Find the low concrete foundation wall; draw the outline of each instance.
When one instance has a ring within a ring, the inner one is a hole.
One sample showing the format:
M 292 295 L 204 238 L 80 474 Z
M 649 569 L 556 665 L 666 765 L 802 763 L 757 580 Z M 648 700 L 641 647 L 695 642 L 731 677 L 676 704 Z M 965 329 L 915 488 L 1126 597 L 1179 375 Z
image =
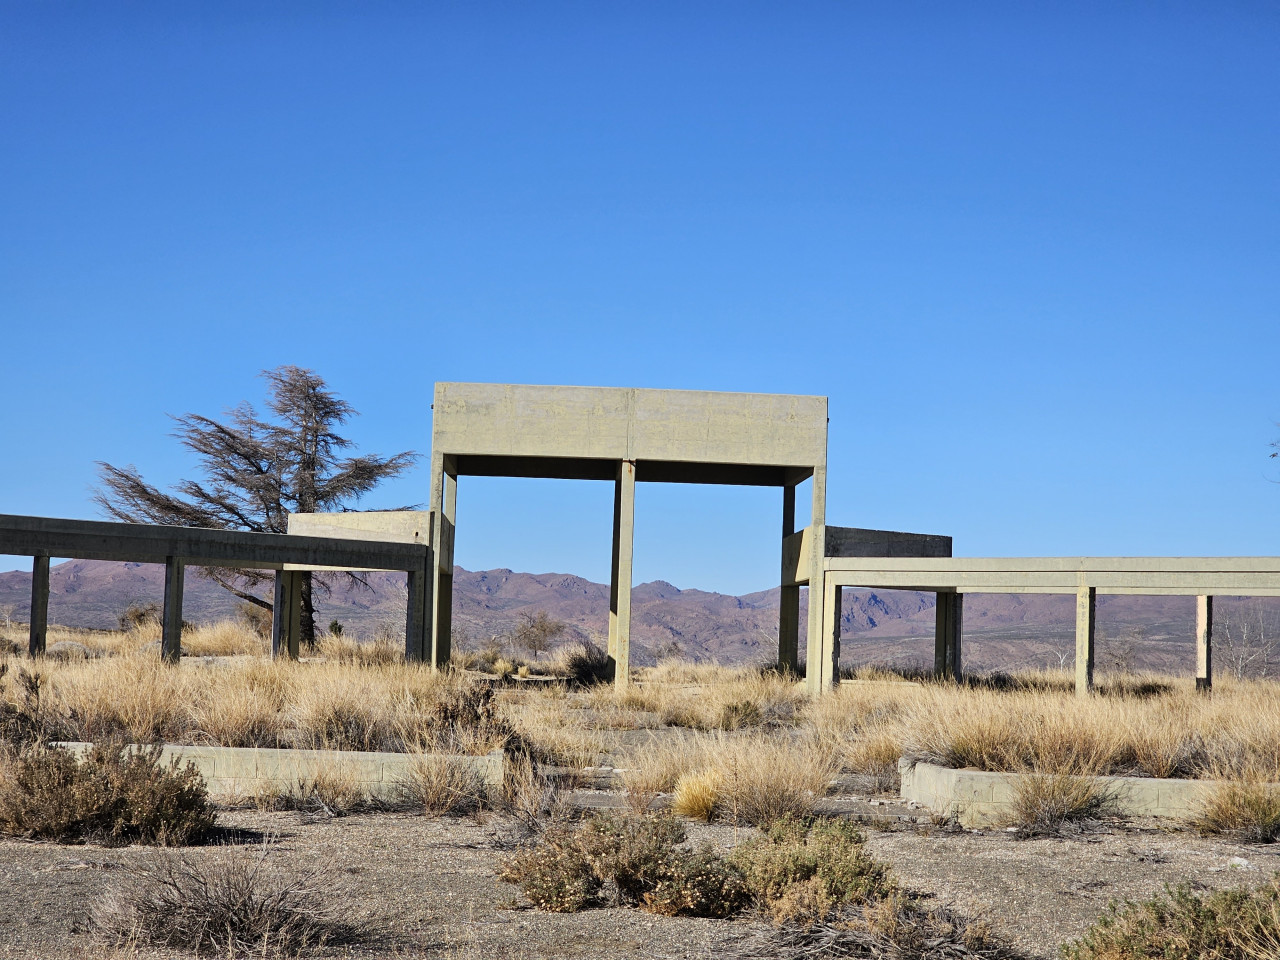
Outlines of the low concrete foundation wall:
M 971 769 L 954 769 L 904 758 L 899 761 L 902 799 L 917 803 L 935 813 L 955 818 L 963 827 L 974 828 L 1003 826 L 1008 823 L 1015 785 L 1025 775 L 983 772 Z M 1217 782 L 1130 777 L 1109 777 L 1104 779 L 1115 792 L 1117 811 L 1124 816 L 1148 816 L 1184 819 L 1194 816 L 1206 794 L 1215 786 Z
M 211 796 L 224 798 L 252 796 L 261 793 L 288 792 L 302 782 L 313 781 L 320 775 L 350 778 L 375 799 L 395 799 L 399 786 L 410 777 L 416 757 L 402 753 L 173 745 L 162 747 L 161 762 L 167 765 L 175 756 L 182 765 L 192 763 L 205 780 Z M 448 755 L 449 761 L 470 766 L 491 786 L 501 785 L 505 763 L 500 750 L 481 756 Z M 86 753 L 92 744 L 75 742 L 58 744 L 80 755 Z

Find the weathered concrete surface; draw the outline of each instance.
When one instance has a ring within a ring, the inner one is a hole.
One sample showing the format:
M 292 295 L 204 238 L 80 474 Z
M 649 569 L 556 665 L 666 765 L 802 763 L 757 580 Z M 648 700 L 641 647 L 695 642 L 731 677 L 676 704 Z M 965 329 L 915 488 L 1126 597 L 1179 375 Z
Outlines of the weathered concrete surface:
M 825 530 L 825 549 L 820 561 L 830 558 L 949 558 L 952 554 L 952 537 L 944 536 L 826 525 Z M 783 586 L 808 584 L 812 565 L 812 527 L 806 527 L 802 530 L 783 535 Z
M 550 460 L 647 461 L 671 465 L 666 480 L 680 481 L 680 465 L 707 464 L 812 468 L 826 460 L 827 404 L 826 397 L 650 389 L 462 383 L 437 383 L 433 411 L 433 451 L 459 456 L 459 472 L 469 474 L 465 457 L 546 458 Z M 590 464 L 564 465 L 567 470 L 590 471 Z M 697 470 L 687 470 L 689 481 L 699 483 Z M 613 479 L 612 469 L 599 478 Z M 778 486 L 787 481 L 779 473 Z
M 969 828 L 1001 827 L 1008 823 L 1017 781 L 1026 775 L 984 772 L 970 769 L 955 769 L 903 758 L 899 762 L 902 799 L 917 803 L 938 815 L 954 817 L 962 826 Z M 1123 816 L 1161 817 L 1184 820 L 1194 817 L 1206 796 L 1217 786 L 1217 782 L 1133 777 L 1101 777 L 1116 797 L 1116 812 Z
M 176 757 L 181 765 L 191 763 L 205 780 L 211 796 L 222 798 L 242 798 L 269 792 L 286 792 L 322 776 L 349 779 L 373 798 L 391 800 L 412 774 L 416 757 L 402 753 L 164 745 L 160 762 L 167 764 Z M 470 767 L 482 776 L 487 786 L 500 786 L 503 776 L 503 752 L 499 750 L 483 756 L 447 756 L 450 761 Z M 73 742 L 60 744 L 82 757 L 92 746 L 87 743 Z
M 795 485 L 812 478 L 811 528 L 818 542 L 824 542 L 828 403 L 825 397 L 646 389 L 459 383 L 436 383 L 433 408 L 432 489 L 434 565 L 432 661 L 440 666 L 448 659 L 457 478 L 469 475 L 613 480 L 615 485 L 609 652 L 615 663 L 615 683 L 625 685 L 629 678 L 629 605 L 634 483 L 645 481 L 779 486 L 784 489 L 784 537 L 793 531 Z M 786 584 L 780 613 L 779 660 L 796 668 L 798 624 L 798 592 Z M 820 599 L 809 606 L 809 663 L 821 663 L 831 650 L 822 646 L 822 604 Z M 817 583 L 821 574 L 821 555 L 809 555 L 804 581 Z M 821 670 L 812 670 L 808 681 L 815 692 L 832 682 Z
M 334 539 L 430 545 L 432 517 L 429 511 L 349 511 L 330 513 L 293 513 L 288 516 L 287 534 Z M 305 566 L 298 564 L 286 564 L 284 569 L 341 570 L 347 568 L 326 566 Z

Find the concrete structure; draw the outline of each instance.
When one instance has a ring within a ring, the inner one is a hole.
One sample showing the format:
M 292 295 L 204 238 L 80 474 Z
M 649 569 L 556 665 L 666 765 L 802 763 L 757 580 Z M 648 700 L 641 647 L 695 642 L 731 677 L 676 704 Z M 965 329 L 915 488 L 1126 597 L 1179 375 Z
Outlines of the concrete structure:
M 838 649 L 841 587 L 848 586 L 936 592 L 938 599 L 935 669 L 937 673 L 959 675 L 962 669 L 960 643 L 963 593 L 1062 593 L 1076 596 L 1076 690 L 1084 695 L 1093 689 L 1096 600 L 1097 594 L 1184 595 L 1197 597 L 1197 689 L 1208 690 L 1212 682 L 1212 596 L 1217 595 L 1240 596 L 1280 596 L 1280 557 L 1172 558 L 1059 557 L 1055 558 L 890 558 L 874 559 L 827 557 L 822 564 L 825 597 L 822 649 Z
M 399 799 L 423 757 L 406 753 L 172 745 L 164 745 L 159 762 L 166 766 L 175 758 L 181 765 L 192 764 L 204 779 L 210 795 L 222 798 L 241 798 L 291 792 L 322 777 L 349 780 L 372 798 L 392 802 Z M 501 749 L 482 756 L 436 755 L 449 763 L 470 768 L 491 788 L 503 783 L 504 755 Z M 93 746 L 87 743 L 73 742 L 60 744 L 80 757 Z
M 336 513 L 290 514 L 287 529 L 289 534 L 321 538 L 412 544 L 427 548 L 429 553 L 432 519 L 428 511 L 352 511 Z M 426 659 L 428 651 L 427 617 L 431 608 L 431 576 L 428 570 L 409 569 L 407 573 L 406 648 L 406 659 L 420 661 Z M 304 571 L 350 571 L 349 567 L 328 567 L 285 564 L 286 575 L 278 580 L 277 601 L 281 609 L 299 607 L 293 596 L 300 588 L 297 573 Z M 300 631 L 298 625 L 290 620 L 290 636 L 296 637 Z M 292 654 L 297 655 L 295 642 Z
M 1017 784 L 1026 774 L 997 773 L 951 768 L 903 759 L 899 763 L 902 798 L 917 803 L 936 814 L 954 818 L 965 828 L 999 827 L 1008 824 Z M 1219 784 L 1214 781 L 1180 780 L 1137 777 L 1104 777 L 1105 788 L 1114 798 L 1114 813 L 1125 817 L 1148 816 L 1185 820 L 1197 815 L 1204 800 Z
M 429 544 L 261 533 L 181 527 L 0 515 L 0 554 L 33 556 L 29 652 L 34 657 L 45 649 L 49 585 L 50 557 L 112 560 L 166 564 L 161 652 L 165 659 L 176 662 L 180 654 L 183 578 L 186 565 L 277 570 L 273 650 L 297 656 L 300 599 L 297 586 L 298 568 L 408 571 L 413 588 L 406 626 L 406 653 L 424 649 L 426 597 L 431 550 Z
M 615 483 L 608 650 L 615 666 L 615 683 L 628 683 L 635 484 L 643 481 L 774 486 L 782 490 L 782 538 L 796 534 L 796 486 L 812 480 L 810 537 L 825 544 L 827 400 L 823 397 L 612 388 L 437 383 L 433 407 L 432 488 L 435 557 L 432 662 L 442 666 L 449 659 L 457 481 L 460 476 L 497 476 L 603 480 Z M 784 578 L 778 654 L 780 663 L 797 667 L 799 586 L 820 578 L 822 553 L 809 551 L 802 581 L 786 570 L 788 559 L 783 549 Z M 810 603 L 808 637 L 820 635 L 821 603 Z

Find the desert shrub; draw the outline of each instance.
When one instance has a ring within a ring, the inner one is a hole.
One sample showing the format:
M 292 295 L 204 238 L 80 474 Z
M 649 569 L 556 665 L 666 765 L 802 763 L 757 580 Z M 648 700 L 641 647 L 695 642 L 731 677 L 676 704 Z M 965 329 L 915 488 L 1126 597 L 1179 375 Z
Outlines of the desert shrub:
M 0 744 L 19 745 L 32 743 L 46 732 L 45 716 L 41 708 L 41 689 L 45 681 L 41 673 L 20 667 L 15 674 L 14 694 L 8 695 L 8 687 L 0 686 Z M 8 663 L 0 663 L 0 684 L 4 681 L 9 669 Z
M 748 892 L 737 869 L 709 851 L 693 852 L 680 847 L 686 836 L 680 823 L 666 816 L 619 817 L 603 814 L 590 818 L 579 829 L 561 828 L 546 832 L 537 848 L 522 852 L 501 865 L 498 878 L 517 885 L 540 908 L 568 913 L 607 900 L 617 904 L 635 905 L 659 914 L 723 917 L 738 911 L 746 902 Z
M 711 766 L 721 774 L 720 789 L 717 801 L 721 815 L 733 821 L 763 827 L 783 818 L 805 818 L 813 815 L 816 800 L 824 794 L 838 770 L 838 763 L 833 753 L 819 745 L 760 736 L 721 740 L 713 752 Z
M 590 686 L 611 682 L 614 678 L 614 663 L 605 650 L 593 642 L 585 639 L 578 643 L 561 648 L 557 655 L 559 661 L 558 666 L 571 681 L 582 686 Z
M 268 869 L 266 847 L 256 850 L 233 848 L 218 859 L 203 863 L 169 851 L 92 906 L 89 926 L 100 938 L 117 945 L 140 943 L 225 957 L 258 956 L 294 956 L 326 944 L 335 945 L 360 940 L 367 932 L 367 922 L 352 918 L 348 905 L 325 902 L 323 879 L 315 873 L 291 875 Z
M 808 822 L 787 817 L 771 825 L 762 836 L 748 841 L 734 850 L 730 860 L 746 877 L 747 885 L 760 907 L 777 922 L 819 922 L 846 905 L 871 903 L 889 895 L 896 889 L 885 868 L 864 852 L 862 835 L 847 821 L 823 819 Z
M 1085 825 L 1117 814 L 1117 796 L 1114 786 L 1107 780 L 1093 776 L 1052 773 L 1028 773 L 1018 777 L 1013 786 L 1011 803 L 1006 825 L 1015 827 L 1021 836 L 1040 836 L 1076 832 Z
M 764 720 L 764 714 L 759 704 L 753 700 L 745 699 L 743 700 L 732 700 L 720 705 L 716 713 L 714 724 L 717 729 L 729 731 L 751 726 L 759 726 Z
M 129 748 L 119 743 L 94 744 L 80 763 L 66 750 L 39 742 L 24 748 L 12 762 L 0 792 L 0 832 L 23 837 L 71 843 L 91 840 L 115 846 L 132 843 L 185 844 L 203 841 L 213 828 L 215 815 L 209 807 L 204 782 L 192 765 L 180 769 L 176 758 L 167 765 L 160 764 L 161 747 Z
M 408 772 L 397 785 L 397 799 L 402 805 L 413 808 L 426 816 L 463 815 L 475 813 L 486 805 L 488 792 L 483 776 L 463 758 L 431 754 L 412 755 Z
M 1165 960 L 1198 960 L 1205 957 L 1220 960 L 1270 960 L 1280 955 L 1280 877 L 1255 889 L 1238 888 L 1201 895 L 1185 884 L 1139 903 L 1114 904 L 1080 939 L 1062 947 L 1064 960 L 1124 960 L 1150 958 Z
M 1224 783 L 1214 788 L 1203 800 L 1200 812 L 1193 820 L 1194 826 L 1203 834 L 1227 834 L 1250 842 L 1269 843 L 1280 839 L 1280 785 L 1250 780 Z
M 156 601 L 136 601 L 130 603 L 117 617 L 119 627 L 122 631 L 137 630 L 160 625 L 162 613 L 161 607 Z
M 996 941 L 984 923 L 972 921 L 946 908 L 928 908 L 912 897 L 899 893 L 843 914 L 839 919 L 824 923 L 784 924 L 747 935 L 731 956 L 736 960 L 812 960 L 818 958 L 895 958 L 899 960 L 1023 960 L 1024 955 Z

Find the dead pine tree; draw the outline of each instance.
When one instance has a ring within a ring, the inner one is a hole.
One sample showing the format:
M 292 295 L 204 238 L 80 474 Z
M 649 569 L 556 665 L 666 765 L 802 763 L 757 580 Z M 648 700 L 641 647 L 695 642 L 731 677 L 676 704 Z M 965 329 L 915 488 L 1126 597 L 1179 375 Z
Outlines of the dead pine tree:
M 418 459 L 411 450 L 388 457 L 343 455 L 353 444 L 335 431 L 357 414 L 352 406 L 334 394 L 314 371 L 287 364 L 261 373 L 268 384 L 270 419 L 260 418 L 252 405 L 244 403 L 226 412 L 222 421 L 194 413 L 172 418 L 177 426 L 172 436 L 197 455 L 204 478 L 183 480 L 166 492 L 145 482 L 135 466 L 118 467 L 98 462 L 100 484 L 92 498 L 108 515 L 122 521 L 286 534 L 288 513 L 344 511 L 383 480 L 400 475 Z M 268 570 L 200 568 L 198 572 L 246 602 L 270 611 L 272 603 L 256 594 L 274 576 Z M 301 641 L 312 646 L 315 638 L 313 582 L 328 590 L 324 576 L 305 572 L 301 581 Z

